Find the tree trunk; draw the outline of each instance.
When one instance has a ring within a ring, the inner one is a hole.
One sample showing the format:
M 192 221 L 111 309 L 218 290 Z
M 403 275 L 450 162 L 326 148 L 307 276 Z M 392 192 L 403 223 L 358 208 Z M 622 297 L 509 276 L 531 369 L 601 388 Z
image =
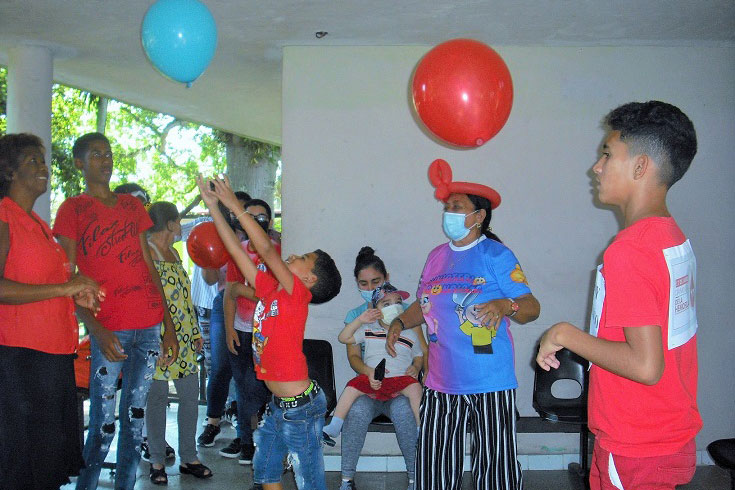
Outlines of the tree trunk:
M 97 132 L 104 134 L 106 125 L 107 115 L 108 99 L 104 97 L 99 97 L 98 101 L 97 110 L 97 121 L 96 126 L 97 128 Z
M 226 143 L 227 174 L 235 191 L 242 190 L 246 192 L 253 198 L 261 199 L 269 204 L 273 209 L 277 165 L 264 158 L 252 164 L 253 151 L 241 137 L 233 135 L 228 135 Z

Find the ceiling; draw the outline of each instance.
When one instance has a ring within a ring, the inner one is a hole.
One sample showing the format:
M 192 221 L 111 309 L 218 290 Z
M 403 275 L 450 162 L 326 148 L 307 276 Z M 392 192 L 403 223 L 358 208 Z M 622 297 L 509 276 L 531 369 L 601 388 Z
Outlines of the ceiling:
M 735 46 L 735 0 L 471 0 L 450 2 L 438 0 L 276 0 L 264 1 L 204 0 L 217 22 L 218 44 L 214 59 L 202 76 L 188 89 L 157 74 L 141 49 L 140 24 L 152 0 L 0 0 L 0 64 L 8 64 L 8 50 L 19 43 L 43 43 L 55 50 L 55 81 L 252 138 L 275 143 L 281 142 L 281 49 L 287 45 L 432 45 L 456 37 L 470 37 L 494 45 L 595 46 L 661 45 L 670 46 Z M 329 34 L 318 40 L 315 32 L 325 31 Z

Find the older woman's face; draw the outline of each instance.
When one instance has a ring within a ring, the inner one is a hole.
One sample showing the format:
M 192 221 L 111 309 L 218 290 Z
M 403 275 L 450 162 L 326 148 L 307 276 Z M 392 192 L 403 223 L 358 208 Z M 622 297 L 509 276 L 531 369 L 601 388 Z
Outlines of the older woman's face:
M 482 224 L 485 214 L 482 210 L 477 211 L 472 203 L 466 194 L 458 194 L 451 194 L 444 206 L 444 212 L 463 214 L 465 215 L 465 220 L 464 224 L 466 228 L 472 228 Z
M 40 195 L 46 191 L 48 182 L 49 172 L 45 162 L 44 149 L 41 147 L 32 146 L 24 149 L 19 156 L 19 165 L 13 176 L 13 185 L 20 186 Z
M 444 212 L 467 214 L 471 212 L 475 211 L 474 206 L 466 194 L 451 194 L 448 199 L 444 206 Z

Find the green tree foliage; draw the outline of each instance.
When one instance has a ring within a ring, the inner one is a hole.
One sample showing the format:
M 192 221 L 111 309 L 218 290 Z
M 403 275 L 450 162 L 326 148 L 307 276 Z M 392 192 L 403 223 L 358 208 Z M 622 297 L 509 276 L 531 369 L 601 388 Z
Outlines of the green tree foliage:
M 75 139 L 80 135 L 93 130 L 94 123 L 89 110 L 89 105 L 82 96 L 82 92 L 71 88 L 55 85 L 52 91 L 52 114 L 51 127 L 52 141 L 50 170 L 51 174 L 52 196 L 52 207 L 55 211 L 64 198 L 79 194 L 83 189 L 83 182 L 81 173 L 75 168 L 71 152 L 71 148 Z
M 127 182 L 136 182 L 146 189 L 153 200 L 168 200 L 183 208 L 197 196 L 195 177 L 200 172 L 206 175 L 224 172 L 226 165 L 225 148 L 229 134 L 211 128 L 110 99 L 108 104 L 105 133 L 111 141 L 115 160 L 115 171 L 112 178 L 111 187 Z M 88 132 L 96 131 L 98 105 L 101 97 L 85 91 L 55 84 L 52 91 L 52 137 L 51 160 L 52 215 L 64 199 L 83 192 L 82 174 L 74 165 L 71 149 L 76 138 Z M 277 164 L 280 158 L 280 147 L 248 139 L 253 151 L 252 164 L 263 160 Z M 0 66 L 0 135 L 6 131 L 7 70 Z
M 105 133 L 110 140 L 115 158 L 115 170 L 111 183 L 112 188 L 124 182 L 136 182 L 146 189 L 154 201 L 165 200 L 173 202 L 182 208 L 196 196 L 194 177 L 199 173 L 222 172 L 225 166 L 224 145 L 218 142 L 211 128 L 180 120 L 173 117 L 113 100 L 109 102 Z M 81 175 L 72 163 L 71 148 L 76 137 L 87 132 L 95 131 L 98 97 L 76 89 L 57 85 L 54 89 L 52 132 L 54 143 L 58 143 L 59 153 L 53 157 L 54 175 L 58 180 L 52 182 L 60 200 L 81 191 Z
M 112 102 L 108 109 L 107 135 L 113 140 L 116 165 L 115 179 L 119 182 L 137 182 L 147 190 L 153 200 L 168 200 L 182 207 L 197 195 L 195 177 L 200 172 L 207 174 L 223 172 L 225 167 L 224 144 L 218 141 L 213 131 L 209 128 L 137 107 Z

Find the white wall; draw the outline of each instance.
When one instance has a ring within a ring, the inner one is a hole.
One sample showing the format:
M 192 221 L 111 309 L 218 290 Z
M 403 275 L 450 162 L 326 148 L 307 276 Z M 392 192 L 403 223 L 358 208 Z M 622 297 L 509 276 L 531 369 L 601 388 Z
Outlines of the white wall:
M 735 435 L 735 383 L 733 373 L 735 294 L 732 277 L 735 264 L 729 245 L 734 242 L 735 175 L 732 144 L 735 136 L 735 48 L 657 48 L 495 47 L 509 66 L 514 81 L 515 101 L 509 121 L 498 135 L 479 149 L 459 150 L 444 146 L 423 133 L 411 110 L 409 87 L 411 72 L 428 47 L 286 47 L 283 52 L 283 208 L 284 254 L 323 248 L 334 257 L 343 275 L 342 293 L 330 303 L 311 308 L 306 337 L 329 339 L 334 345 L 338 392 L 353 374 L 336 339 L 346 312 L 360 303 L 352 273 L 356 253 L 362 245 L 372 245 L 387 264 L 394 285 L 414 292 L 427 252 L 445 240 L 441 230 L 441 204 L 434 200 L 427 174 L 428 164 L 437 157 L 450 162 L 456 180 L 486 183 L 499 190 L 504 201 L 494 214 L 492 228 L 517 255 L 542 306 L 541 317 L 533 324 L 514 327 L 520 413 L 532 416 L 531 395 L 533 382 L 532 351 L 541 332 L 556 321 L 567 320 L 583 326 L 588 316 L 591 273 L 619 226 L 614 213 L 593 205 L 589 174 L 603 134 L 599 121 L 609 110 L 625 102 L 658 99 L 675 104 L 691 117 L 699 134 L 699 152 L 688 174 L 670 191 L 669 207 L 693 243 L 698 260 L 698 300 L 700 371 L 699 403 L 705 424 L 697 443 L 700 450 L 711 440 Z

